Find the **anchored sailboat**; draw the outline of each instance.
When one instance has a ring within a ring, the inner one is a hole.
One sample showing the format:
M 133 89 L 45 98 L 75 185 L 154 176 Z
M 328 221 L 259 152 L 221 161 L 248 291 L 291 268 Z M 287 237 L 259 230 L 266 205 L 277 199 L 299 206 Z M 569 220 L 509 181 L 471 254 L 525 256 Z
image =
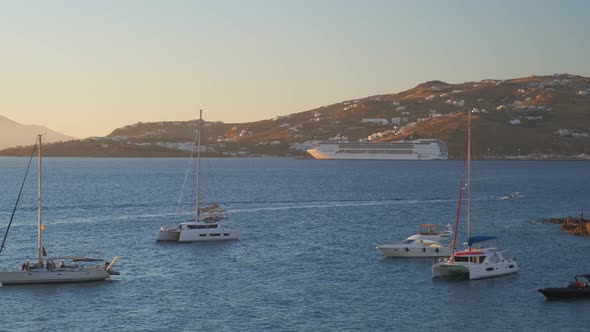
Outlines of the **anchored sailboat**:
M 201 109 L 198 125 L 197 143 L 196 174 L 196 198 L 195 219 L 181 223 L 177 226 L 168 226 L 160 227 L 156 236 L 156 241 L 193 242 L 215 241 L 226 240 L 234 240 L 239 239 L 240 233 L 238 229 L 233 228 L 228 225 L 228 218 L 226 212 L 219 208 L 218 204 L 211 205 L 204 208 L 200 208 L 200 163 L 201 143 L 202 121 L 202 111 Z
M 110 269 L 118 258 L 117 255 L 111 262 L 107 262 L 104 266 L 98 265 L 85 266 L 80 262 L 91 261 L 96 262 L 98 259 L 85 258 L 81 257 L 50 257 L 48 258 L 43 244 L 42 237 L 44 227 L 42 221 L 42 135 L 38 135 L 36 143 L 38 164 L 38 204 L 37 243 L 38 253 L 37 262 L 32 265 L 26 262 L 22 265 L 20 270 L 16 271 L 0 271 L 0 285 L 43 283 L 62 283 L 85 282 L 105 280 L 113 274 L 117 275 L 119 273 Z M 8 226 L 0 250 L 0 254 L 4 247 L 8 232 L 13 219 L 12 218 Z M 22 190 L 22 184 L 15 207 L 16 211 Z M 23 186 L 26 179 L 30 165 L 30 161 L 23 182 Z M 59 267 L 54 261 L 61 260 Z
M 467 142 L 467 183 L 466 187 L 467 191 L 467 235 L 468 245 L 467 249 L 459 252 L 455 252 L 455 247 L 457 236 L 457 224 L 455 228 L 455 234 L 452 245 L 452 254 L 449 259 L 444 259 L 436 263 L 432 267 L 432 278 L 445 277 L 457 277 L 464 276 L 470 279 L 479 279 L 496 277 L 510 274 L 518 272 L 519 268 L 514 258 L 510 256 L 506 250 L 491 247 L 485 248 L 476 248 L 475 245 L 496 238 L 492 236 L 471 236 L 470 221 L 471 167 L 471 113 L 469 110 L 468 115 Z M 457 223 L 458 225 L 460 207 L 457 216 Z M 461 195 L 460 193 L 459 204 L 461 200 Z

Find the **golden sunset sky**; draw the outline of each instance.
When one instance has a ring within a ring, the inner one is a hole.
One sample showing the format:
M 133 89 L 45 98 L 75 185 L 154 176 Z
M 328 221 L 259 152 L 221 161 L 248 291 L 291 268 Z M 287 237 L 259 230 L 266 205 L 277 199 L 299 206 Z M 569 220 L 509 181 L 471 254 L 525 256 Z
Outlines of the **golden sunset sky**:
M 265 0 L 236 1 L 34 1 L 0 1 L 0 74 L 0 114 L 23 124 L 40 124 L 75 137 L 104 136 L 117 127 L 141 121 L 186 120 L 196 118 L 199 109 L 206 109 L 206 119 L 233 122 L 254 121 L 302 111 L 348 99 L 402 91 L 422 82 L 435 79 L 451 82 L 476 81 L 488 78 L 506 78 L 561 72 L 590 76 L 590 45 L 588 41 L 590 2 L 586 1 L 347 1 L 326 0 L 308 1 Z

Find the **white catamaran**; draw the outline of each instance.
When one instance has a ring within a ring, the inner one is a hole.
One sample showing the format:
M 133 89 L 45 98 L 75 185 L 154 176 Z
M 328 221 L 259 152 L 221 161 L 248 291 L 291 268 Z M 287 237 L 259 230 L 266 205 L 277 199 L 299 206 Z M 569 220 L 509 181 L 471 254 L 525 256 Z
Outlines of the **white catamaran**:
M 198 124 L 197 145 L 196 178 L 196 198 L 195 219 L 181 223 L 177 226 L 164 226 L 159 229 L 156 236 L 156 241 L 193 242 L 236 240 L 241 236 L 239 230 L 231 227 L 228 223 L 228 218 L 226 212 L 219 208 L 219 204 L 215 204 L 202 208 L 199 207 L 200 199 L 199 195 L 200 189 L 199 185 L 200 173 L 201 131 L 202 133 L 202 110 L 201 110 Z
M 455 235 L 452 244 L 452 248 L 453 252 L 449 258 L 443 259 L 432 266 L 432 278 L 447 277 L 466 277 L 470 280 L 497 277 L 510 274 L 517 273 L 519 269 L 514 257 L 510 256 L 506 250 L 490 247 L 485 248 L 477 247 L 483 242 L 496 238 L 492 236 L 471 236 L 470 221 L 471 167 L 471 113 L 469 110 L 468 115 L 467 142 L 467 239 L 467 247 L 464 251 L 455 252 L 457 228 L 455 226 Z
M 76 257 L 46 257 L 46 253 L 43 245 L 42 238 L 43 225 L 42 220 L 42 135 L 38 135 L 38 139 L 36 143 L 38 156 L 38 214 L 37 231 L 38 237 L 37 242 L 38 254 L 37 261 L 33 266 L 26 262 L 22 265 L 20 270 L 14 271 L 0 271 L 0 285 L 44 283 L 65 283 L 82 282 L 99 281 L 107 279 L 113 274 L 118 275 L 118 273 L 110 269 L 118 258 L 117 255 L 110 263 L 106 263 L 102 266 L 95 263 L 103 259 Z M 11 221 L 8 226 L 0 250 L 4 249 L 6 237 L 13 219 L 11 217 Z M 89 266 L 82 265 L 82 262 L 95 262 Z M 61 260 L 61 265 L 54 264 L 57 260 Z M 65 261 L 68 261 L 67 266 Z M 26 178 L 26 174 L 23 184 Z

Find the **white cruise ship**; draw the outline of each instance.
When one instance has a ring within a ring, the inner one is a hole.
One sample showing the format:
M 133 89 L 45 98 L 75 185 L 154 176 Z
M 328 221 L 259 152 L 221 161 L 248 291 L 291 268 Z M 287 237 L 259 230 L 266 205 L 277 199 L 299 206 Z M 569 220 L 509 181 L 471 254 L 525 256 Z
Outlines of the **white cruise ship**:
M 407 140 L 391 142 L 381 142 L 377 143 L 363 142 L 325 141 L 319 143 L 315 148 L 306 150 L 316 159 L 381 159 L 404 160 L 444 160 L 448 159 L 448 151 L 444 142 L 434 139 L 419 139 L 415 140 Z

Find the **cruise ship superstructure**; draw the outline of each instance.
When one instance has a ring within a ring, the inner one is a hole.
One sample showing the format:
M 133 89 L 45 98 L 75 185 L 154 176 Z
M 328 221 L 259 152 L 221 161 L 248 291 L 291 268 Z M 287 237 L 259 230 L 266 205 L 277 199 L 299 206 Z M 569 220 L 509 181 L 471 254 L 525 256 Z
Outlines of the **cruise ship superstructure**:
M 415 140 L 407 140 L 391 142 L 380 142 L 376 143 L 366 142 L 321 141 L 315 148 L 306 151 L 316 159 L 383 159 L 406 160 L 444 160 L 448 159 L 448 151 L 444 142 L 434 139 L 419 139 Z

